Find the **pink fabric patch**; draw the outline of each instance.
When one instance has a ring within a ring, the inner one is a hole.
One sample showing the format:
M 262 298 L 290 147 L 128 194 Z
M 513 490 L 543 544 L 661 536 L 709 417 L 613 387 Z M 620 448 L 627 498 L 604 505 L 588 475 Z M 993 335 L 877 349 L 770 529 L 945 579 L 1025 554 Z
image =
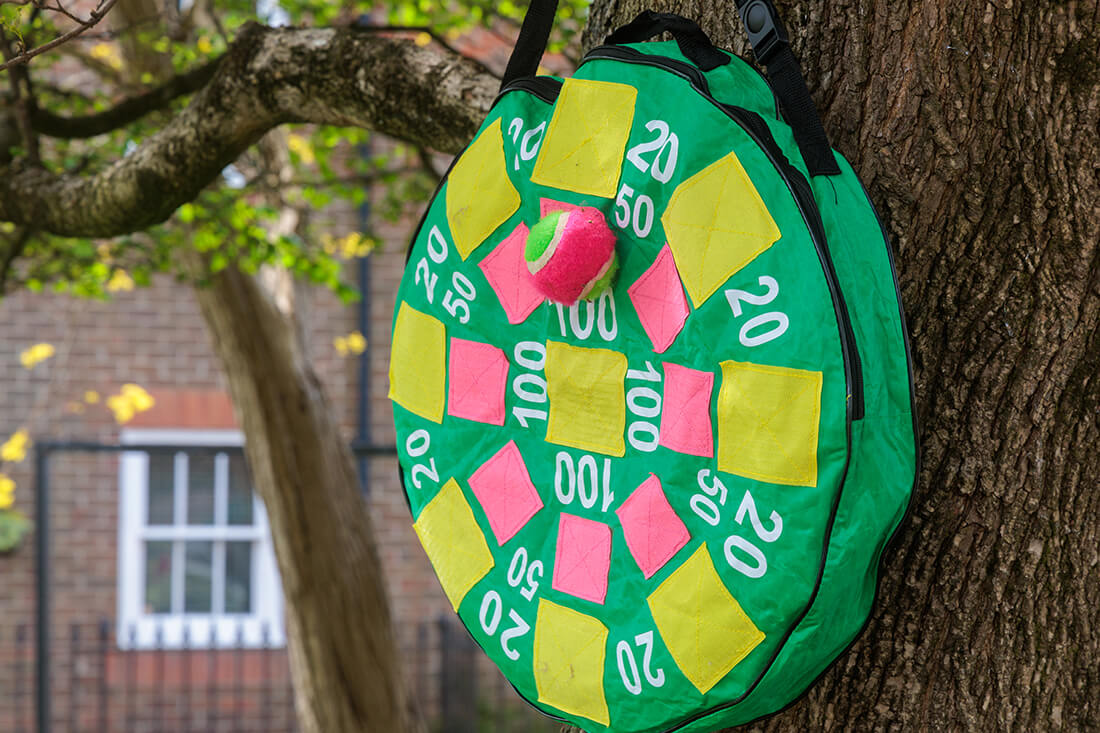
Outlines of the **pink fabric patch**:
M 659 444 L 677 452 L 703 457 L 713 457 L 714 453 L 710 407 L 714 378 L 714 374 L 685 367 L 673 363 L 663 362 L 665 382 L 659 437 Z
M 682 328 L 689 314 L 689 310 L 671 250 L 666 243 L 651 265 L 627 290 L 643 327 L 653 344 L 655 353 L 663 353 L 673 342 Z
M 509 441 L 502 449 L 480 466 L 470 478 L 468 483 L 483 509 L 499 545 L 506 543 L 542 508 L 543 503 L 530 478 L 528 470 L 514 441 Z
M 505 393 L 509 363 L 505 353 L 493 345 L 451 337 L 450 345 L 447 413 L 452 416 L 495 425 L 503 425 L 505 417 Z
M 611 548 L 611 527 L 603 523 L 564 513 L 560 515 L 552 588 L 603 605 L 607 590 Z
M 686 545 L 690 538 L 690 532 L 669 504 L 657 476 L 652 473 L 616 511 L 623 528 L 627 546 L 647 580 L 651 577 L 682 548 Z
M 528 234 L 528 227 L 522 223 L 478 264 L 496 294 L 506 314 L 508 322 L 514 325 L 522 322 L 545 300 L 536 288 L 523 256 Z
M 550 213 L 556 211 L 571 211 L 580 207 L 575 205 L 546 198 L 540 198 L 540 218 L 546 216 Z

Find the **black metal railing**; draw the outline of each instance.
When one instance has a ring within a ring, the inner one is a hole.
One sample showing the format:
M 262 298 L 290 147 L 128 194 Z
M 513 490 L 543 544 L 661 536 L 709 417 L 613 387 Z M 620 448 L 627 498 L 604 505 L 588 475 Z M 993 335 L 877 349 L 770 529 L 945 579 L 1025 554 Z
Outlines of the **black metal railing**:
M 266 642 L 258 648 L 243 645 L 243 630 L 238 632 L 238 643 L 228 648 L 203 642 L 184 631 L 183 643 L 171 649 L 163 645 L 161 633 L 151 648 L 120 648 L 113 625 L 105 621 L 88 624 L 70 624 L 64 638 L 55 635 L 53 644 L 51 728 L 62 733 L 295 733 L 298 729 L 293 706 L 293 693 L 285 652 Z M 31 624 L 4 625 L 0 620 L 0 732 L 29 733 L 37 729 L 34 706 L 36 676 Z M 136 630 L 123 630 L 129 637 L 127 647 L 135 647 Z
M 70 624 L 64 634 L 53 634 L 51 729 L 61 733 L 297 733 L 293 691 L 285 649 L 273 647 L 265 629 L 261 647 L 246 647 L 243 628 L 239 627 L 235 645 L 219 646 L 214 638 L 200 640 L 185 630 L 181 644 L 168 648 L 159 632 L 151 648 L 137 648 L 136 628 L 122 628 L 122 645 L 112 622 Z M 415 635 L 415 662 L 407 671 L 423 717 L 433 733 L 548 733 L 559 730 L 560 724 L 539 714 L 519 697 L 453 617 L 447 616 L 418 624 Z M 7 624 L 0 618 L 0 730 L 4 733 L 31 733 L 38 729 L 35 719 L 35 629 L 31 623 Z

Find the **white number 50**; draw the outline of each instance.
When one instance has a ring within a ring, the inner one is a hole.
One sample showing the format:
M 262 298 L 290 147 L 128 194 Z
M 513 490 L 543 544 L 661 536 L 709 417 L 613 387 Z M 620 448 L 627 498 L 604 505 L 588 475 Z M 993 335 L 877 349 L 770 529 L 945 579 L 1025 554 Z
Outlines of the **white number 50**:
M 632 213 L 629 199 L 635 195 L 634 189 L 628 185 L 623 184 L 616 198 L 615 207 L 615 222 L 620 228 L 624 229 L 631 225 L 634 232 L 641 239 L 648 235 L 652 227 L 654 215 L 654 205 L 652 200 L 648 195 L 642 194 L 638 196 L 634 203 Z

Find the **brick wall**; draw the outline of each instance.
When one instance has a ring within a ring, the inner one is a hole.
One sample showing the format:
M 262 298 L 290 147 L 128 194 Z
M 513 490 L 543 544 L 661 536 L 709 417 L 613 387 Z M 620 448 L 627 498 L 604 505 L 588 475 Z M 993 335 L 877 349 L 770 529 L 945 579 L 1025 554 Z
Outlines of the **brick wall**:
M 26 426 L 34 439 L 117 442 L 120 428 L 102 401 L 128 381 L 142 385 L 157 401 L 156 407 L 134 419 L 130 426 L 224 428 L 234 425 L 224 381 L 190 288 L 159 277 L 151 287 L 117 294 L 110 302 L 80 300 L 58 295 L 18 292 L 0 301 L 0 440 Z M 70 627 L 81 623 L 88 639 L 99 619 L 116 620 L 119 470 L 117 454 L 53 453 L 50 464 L 55 716 L 62 716 L 67 706 Z M 412 667 L 438 668 L 438 661 L 425 660 L 425 638 L 417 629 L 450 609 L 413 532 L 408 510 L 397 480 L 395 459 L 385 457 L 368 460 L 369 504 L 385 570 L 403 656 Z M 390 330 L 395 294 L 403 266 L 408 224 L 379 223 L 375 227 L 385 244 L 370 257 L 370 324 L 365 334 L 368 339 L 370 434 L 375 444 L 393 444 L 392 412 L 387 397 Z M 332 340 L 358 328 L 356 305 L 344 306 L 327 291 L 302 287 L 299 304 L 308 351 L 349 443 L 356 433 L 357 357 L 339 355 Z M 16 625 L 34 620 L 33 536 L 28 536 L 20 550 L 0 558 L 0 729 L 14 697 L 12 653 Z M 33 465 L 30 455 L 26 461 L 2 469 L 17 481 L 16 508 L 34 518 Z M 29 371 L 19 364 L 19 352 L 38 341 L 54 344 L 57 355 Z M 353 211 L 334 219 L 335 231 L 354 229 Z M 101 395 L 98 405 L 82 401 L 87 390 Z
M 0 300 L 0 441 L 22 426 L 38 439 L 118 442 L 119 427 L 103 404 L 83 404 L 84 392 L 95 391 L 104 399 L 126 382 L 138 383 L 153 395 L 158 405 L 132 423 L 147 427 L 225 428 L 234 425 L 222 376 L 190 288 L 159 277 L 152 287 L 118 294 L 108 303 L 21 292 Z M 215 672 L 182 671 L 186 656 L 120 652 L 110 635 L 103 641 L 97 622 L 116 619 L 119 477 L 116 454 L 56 454 L 51 461 L 51 494 L 55 719 L 60 723 L 74 704 L 69 689 L 96 680 L 99 648 L 108 649 L 107 677 L 118 684 L 164 677 L 186 691 L 185 678 L 207 693 L 185 693 L 166 707 L 162 696 L 109 700 L 107 707 L 128 720 L 127 730 L 170 730 L 169 721 L 186 715 L 188 729 L 245 730 L 227 718 L 223 729 L 218 716 L 233 714 L 233 687 L 219 670 L 232 669 L 238 657 L 206 654 L 202 666 L 213 660 Z M 461 652 L 463 659 L 446 658 L 439 652 L 446 639 L 471 644 L 463 632 L 441 625 L 441 618 L 453 624 L 451 610 L 414 535 L 393 457 L 367 461 L 369 504 L 389 591 L 399 643 L 426 715 L 452 710 L 456 701 L 441 693 L 440 680 L 463 676 L 461 670 L 475 666 L 480 672 L 463 680 L 468 689 L 476 677 L 479 697 L 516 701 L 509 687 L 479 652 Z M 32 535 L 14 555 L 0 557 L 0 731 L 18 731 L 30 718 L 30 676 L 23 676 L 33 665 L 34 568 Z M 371 228 L 384 245 L 370 257 L 370 321 L 365 332 L 368 342 L 370 439 L 374 444 L 393 444 L 394 432 L 387 393 L 391 319 L 412 219 L 397 224 L 376 219 Z M 309 354 L 349 442 L 356 433 L 357 359 L 337 354 L 332 340 L 357 328 L 356 305 L 343 306 L 327 291 L 302 288 L 299 303 Z M 510 44 L 498 33 L 477 29 L 456 42 L 464 53 L 478 56 L 499 74 L 507 61 Z M 286 712 L 285 657 L 282 653 L 249 658 L 248 675 L 270 676 L 274 691 L 255 698 Z M 34 518 L 32 462 L 0 468 L 17 481 L 16 508 Z M 19 352 L 37 341 L 54 344 L 58 354 L 29 372 L 19 365 Z M 62 61 L 59 82 L 70 89 L 97 83 L 78 63 Z M 357 229 L 355 212 L 333 210 L 325 213 L 336 233 Z M 508 730 L 551 730 L 521 711 Z M 568 71 L 565 60 L 553 56 L 543 61 L 556 73 Z M 102 730 L 92 716 L 79 729 Z M 83 631 L 76 645 L 70 633 L 75 624 Z

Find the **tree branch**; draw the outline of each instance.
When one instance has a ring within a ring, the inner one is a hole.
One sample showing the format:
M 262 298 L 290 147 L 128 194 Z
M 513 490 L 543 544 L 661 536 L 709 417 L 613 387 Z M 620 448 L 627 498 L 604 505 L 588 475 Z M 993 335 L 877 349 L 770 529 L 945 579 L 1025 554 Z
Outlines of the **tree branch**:
M 116 0 L 102 0 L 95 10 L 91 11 L 88 18 L 79 22 L 74 28 L 49 42 L 26 51 L 0 64 L 0 71 L 7 69 L 11 66 L 24 64 L 32 58 L 63 44 L 82 34 L 99 23 L 115 4 Z M 56 8 L 46 8 L 52 10 L 59 10 Z
M 7 68 L 10 80 L 16 120 L 19 127 L 23 145 L 29 160 L 35 164 L 40 160 L 38 140 L 33 130 L 30 120 L 30 111 L 33 106 L 33 92 L 29 75 L 25 67 L 15 66 L 8 67 L 6 63 L 1 69 Z M 3 59 L 13 59 L 13 52 L 6 34 L 0 29 L 0 45 L 3 51 Z
M 33 229 L 29 227 L 20 227 L 13 235 L 10 239 L 8 248 L 0 260 L 0 298 L 5 292 L 9 273 L 13 263 L 22 253 L 33 234 Z
M 52 137 L 69 139 L 88 138 L 107 133 L 136 121 L 147 114 L 167 107 L 174 99 L 197 91 L 207 84 L 214 75 L 220 61 L 220 57 L 183 74 L 177 76 L 160 86 L 125 100 L 108 110 L 81 117 L 63 117 L 37 107 L 32 108 L 30 119 L 31 125 L 36 132 Z
M 251 24 L 245 26 L 218 66 L 209 83 L 191 99 L 190 105 L 132 152 L 99 173 L 85 177 L 56 175 L 36 167 L 0 170 L 0 219 L 64 236 L 109 237 L 140 230 L 166 220 L 179 205 L 191 200 L 228 165 L 272 127 L 293 122 L 359 126 L 439 150 L 455 152 L 469 141 L 495 97 L 498 81 L 467 59 L 434 47 L 419 48 L 413 42 L 343 29 L 274 29 Z

